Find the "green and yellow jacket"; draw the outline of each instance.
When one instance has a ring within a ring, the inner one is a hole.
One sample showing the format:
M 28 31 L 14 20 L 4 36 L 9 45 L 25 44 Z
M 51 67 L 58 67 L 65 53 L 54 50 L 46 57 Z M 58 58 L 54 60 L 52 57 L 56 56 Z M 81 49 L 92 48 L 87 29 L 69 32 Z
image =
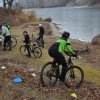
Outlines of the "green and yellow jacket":
M 72 48 L 71 49 L 71 44 L 69 40 L 60 39 L 55 42 L 60 44 L 59 45 L 58 52 L 63 53 L 67 53 L 69 55 L 74 54 L 74 52 Z

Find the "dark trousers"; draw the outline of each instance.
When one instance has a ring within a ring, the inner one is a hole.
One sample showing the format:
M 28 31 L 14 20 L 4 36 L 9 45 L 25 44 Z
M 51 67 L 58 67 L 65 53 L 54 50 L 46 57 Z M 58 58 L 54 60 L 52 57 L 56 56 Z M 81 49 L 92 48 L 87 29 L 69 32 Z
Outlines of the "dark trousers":
M 62 69 L 60 77 L 60 80 L 63 81 L 65 80 L 66 71 L 68 67 L 64 56 L 62 54 L 55 50 L 49 49 L 49 55 L 55 59 L 57 63 L 62 65 Z
M 31 48 L 30 50 L 30 46 L 31 45 L 27 44 L 25 46 L 27 50 L 28 54 L 28 56 L 31 56 L 31 50 L 30 52 Z
M 43 47 L 45 43 L 43 37 L 45 35 L 42 34 L 40 35 L 39 36 L 37 40 L 39 40 L 43 45 Z
M 6 46 L 8 45 L 10 50 L 11 50 L 11 36 L 5 36 L 4 39 L 4 50 L 6 50 Z
M 43 36 L 45 35 L 41 34 L 40 34 L 37 40 L 38 40 L 42 39 L 43 41 Z

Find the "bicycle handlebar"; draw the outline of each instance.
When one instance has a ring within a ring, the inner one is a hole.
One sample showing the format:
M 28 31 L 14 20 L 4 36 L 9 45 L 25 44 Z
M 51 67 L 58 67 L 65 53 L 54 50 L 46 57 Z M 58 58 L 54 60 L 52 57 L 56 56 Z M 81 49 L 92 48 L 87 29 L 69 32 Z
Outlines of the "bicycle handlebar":
M 77 54 L 75 55 L 80 54 L 86 52 L 88 52 L 90 50 L 88 46 L 89 45 L 86 45 L 86 49 L 77 49 L 73 51 Z M 69 55 L 68 54 L 69 58 L 67 59 L 76 58 L 81 59 L 83 58 L 79 56 Z
M 84 53 L 84 52 L 88 52 L 90 50 L 88 46 L 89 45 L 86 45 L 86 49 L 78 49 L 74 50 L 77 54 Z

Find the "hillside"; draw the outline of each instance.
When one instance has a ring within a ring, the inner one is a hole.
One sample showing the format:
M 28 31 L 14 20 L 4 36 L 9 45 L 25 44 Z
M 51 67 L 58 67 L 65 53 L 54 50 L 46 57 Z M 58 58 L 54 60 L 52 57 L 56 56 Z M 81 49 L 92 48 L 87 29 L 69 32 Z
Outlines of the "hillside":
M 16 2 L 18 2 L 22 8 L 31 8 L 44 7 L 42 8 L 47 7 L 53 7 L 66 6 L 83 6 L 85 5 L 90 6 L 94 6 L 92 7 L 97 6 L 99 7 L 100 3 L 100 0 L 16 0 Z
M 22 13 L 21 11 L 11 10 L 11 12 L 9 15 L 9 10 L 8 9 L 0 8 L 0 24 L 5 23 L 7 23 L 11 25 L 19 25 L 26 22 L 35 21 L 37 20 L 35 14 L 33 16 L 33 11 L 32 13 L 30 12 L 26 14 Z
M 97 64 L 93 68 L 93 63 L 94 59 L 89 63 L 89 59 L 92 59 L 89 57 L 93 56 L 95 58 L 96 57 L 92 55 L 94 54 L 97 57 L 99 57 L 100 53 L 99 54 L 100 47 L 96 48 L 96 53 L 94 48 L 94 51 L 93 48 L 89 45 L 91 48 L 90 54 L 85 54 L 81 55 L 83 58 L 83 60 L 76 59 L 76 60 L 73 59 L 74 64 L 79 66 L 84 70 L 85 76 L 85 80 L 83 84 L 80 88 L 76 89 L 70 89 L 66 87 L 63 85 L 59 85 L 59 81 L 54 87 L 44 87 L 41 85 L 40 78 L 40 72 L 42 65 L 49 61 L 52 61 L 52 59 L 48 54 L 48 50 L 49 46 L 58 38 L 49 35 L 45 35 L 44 38 L 46 45 L 44 49 L 42 49 L 42 57 L 40 58 L 36 58 L 32 55 L 31 59 L 26 56 L 21 55 L 19 49 L 22 44 L 23 46 L 23 42 L 21 41 L 23 38 L 22 32 L 25 30 L 28 30 L 30 36 L 33 34 L 36 38 L 36 32 L 37 34 L 38 30 L 34 30 L 34 27 L 37 27 L 38 24 L 35 24 L 35 22 L 30 23 L 27 23 L 22 25 L 18 27 L 13 27 L 12 32 L 16 37 L 18 42 L 17 46 L 14 48 L 12 48 L 12 51 L 0 51 L 0 94 L 0 100 L 73 100 L 73 96 L 72 98 L 71 95 L 72 93 L 76 93 L 78 97 L 77 98 L 76 100 L 96 100 L 94 99 L 99 100 L 100 98 L 100 70 L 99 66 L 97 67 L 96 68 Z M 78 41 L 79 42 L 73 42 L 74 46 L 75 47 L 79 48 L 81 47 L 85 48 L 85 44 Z M 21 77 L 23 80 L 23 82 L 18 84 L 14 83 L 13 80 L 16 76 Z M 1 67 L 4 66 L 5 68 L 6 69 L 2 69 Z M 35 76 L 31 75 L 33 74 L 37 75 Z M 99 61 L 96 58 L 97 62 Z M 29 29 L 33 28 L 32 29 L 32 30 Z M 84 61 L 85 59 L 85 63 Z

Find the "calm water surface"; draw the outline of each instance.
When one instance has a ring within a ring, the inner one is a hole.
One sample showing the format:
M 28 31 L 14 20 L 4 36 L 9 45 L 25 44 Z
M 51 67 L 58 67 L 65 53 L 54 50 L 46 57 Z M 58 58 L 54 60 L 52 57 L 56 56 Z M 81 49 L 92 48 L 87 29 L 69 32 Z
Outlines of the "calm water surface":
M 31 9 L 27 9 L 27 11 L 30 10 L 35 10 L 38 18 L 43 17 L 41 18 L 45 18 L 49 17 L 52 18 L 53 22 L 61 25 L 58 26 L 61 28 L 61 31 L 65 30 L 71 33 L 71 38 L 78 39 L 86 41 L 89 41 L 90 42 L 94 36 L 97 36 L 95 35 L 100 34 L 100 9 L 95 8 L 91 8 L 77 7 L 59 7 L 55 8 L 47 8 Z

